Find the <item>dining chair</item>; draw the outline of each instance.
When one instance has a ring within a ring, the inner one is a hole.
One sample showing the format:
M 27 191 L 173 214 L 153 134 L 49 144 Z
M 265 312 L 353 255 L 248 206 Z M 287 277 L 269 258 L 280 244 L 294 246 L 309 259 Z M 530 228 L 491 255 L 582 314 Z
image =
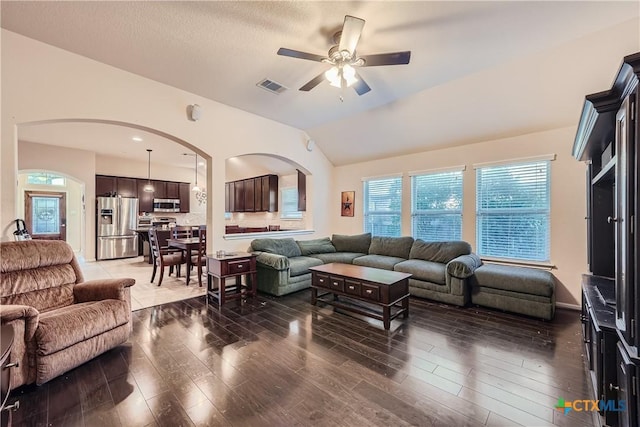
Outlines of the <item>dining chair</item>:
M 158 285 L 159 287 L 161 284 L 163 279 L 164 269 L 168 265 L 170 268 L 169 275 L 176 266 L 176 276 L 180 278 L 180 267 L 185 261 L 182 251 L 173 251 L 167 247 L 163 248 L 160 244 L 160 240 L 158 235 L 160 230 L 153 228 L 149 229 L 149 238 L 151 250 L 153 258 L 153 270 L 151 280 L 151 284 L 154 281 L 158 267 L 160 268 L 160 273 Z
M 189 238 L 193 237 L 193 233 L 192 228 L 191 226 L 176 226 L 171 229 L 172 234 L 172 238 Z
M 198 249 L 197 253 L 192 255 L 191 262 L 191 266 L 197 266 L 198 276 L 198 282 L 200 287 L 202 287 L 202 282 L 203 266 L 206 266 L 206 227 L 202 225 L 199 229 L 199 242 Z

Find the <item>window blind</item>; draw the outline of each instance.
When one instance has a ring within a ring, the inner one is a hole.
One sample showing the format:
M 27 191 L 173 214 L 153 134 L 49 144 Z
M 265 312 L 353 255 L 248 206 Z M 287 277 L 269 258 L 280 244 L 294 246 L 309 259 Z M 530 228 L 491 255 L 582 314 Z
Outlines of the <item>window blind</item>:
M 412 176 L 412 234 L 414 238 L 418 238 L 428 241 L 438 241 L 461 240 L 462 228 L 462 171 L 434 173 Z
M 550 161 L 536 161 L 532 162 L 480 168 L 476 169 L 477 179 L 476 219 L 477 249 L 479 255 L 522 260 L 541 261 L 550 261 Z
M 401 216 L 402 194 L 402 177 L 391 177 L 393 178 L 375 179 L 364 180 L 364 204 L 364 231 L 369 232 L 375 236 L 381 236 L 396 237 L 401 236 Z
M 297 188 L 292 187 L 290 188 L 283 188 L 281 191 L 281 198 L 282 202 L 281 213 L 280 217 L 283 219 L 298 219 L 302 218 L 302 212 L 298 211 L 298 193 Z

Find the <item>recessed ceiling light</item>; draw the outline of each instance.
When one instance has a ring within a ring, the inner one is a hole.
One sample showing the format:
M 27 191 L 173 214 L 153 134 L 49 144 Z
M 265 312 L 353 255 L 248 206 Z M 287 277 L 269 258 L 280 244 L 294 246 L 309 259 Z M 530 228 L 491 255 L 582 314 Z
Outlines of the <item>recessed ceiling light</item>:
M 144 140 L 141 137 L 135 136 L 133 137 L 132 138 L 133 141 L 140 142 Z

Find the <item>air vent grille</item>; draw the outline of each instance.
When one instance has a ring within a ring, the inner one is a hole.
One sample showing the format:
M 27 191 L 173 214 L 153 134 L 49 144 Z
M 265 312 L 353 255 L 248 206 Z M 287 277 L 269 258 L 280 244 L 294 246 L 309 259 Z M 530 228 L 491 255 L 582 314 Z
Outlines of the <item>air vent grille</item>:
M 257 83 L 257 86 L 275 94 L 279 94 L 287 90 L 287 88 L 280 84 L 272 80 L 267 79 L 263 79 L 263 80 Z

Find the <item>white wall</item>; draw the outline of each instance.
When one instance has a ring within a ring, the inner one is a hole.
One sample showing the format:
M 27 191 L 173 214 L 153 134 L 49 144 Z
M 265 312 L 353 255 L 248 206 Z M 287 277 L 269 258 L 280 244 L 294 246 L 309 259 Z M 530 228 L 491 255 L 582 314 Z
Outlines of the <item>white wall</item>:
M 475 171 L 472 164 L 522 158 L 548 154 L 557 154 L 556 160 L 551 162 L 551 262 L 558 268 L 552 271 L 562 283 L 557 292 L 558 301 L 571 304 L 578 304 L 580 300 L 580 274 L 587 272 L 586 249 L 586 225 L 584 220 L 586 209 L 585 165 L 570 156 L 576 129 L 571 127 L 481 143 L 396 157 L 335 168 L 333 189 L 328 211 L 331 215 L 331 228 L 333 233 L 352 234 L 363 230 L 362 178 L 388 174 L 403 173 L 403 210 L 402 235 L 411 235 L 410 179 L 406 172 L 464 165 L 468 168 L 463 174 L 463 222 L 462 239 L 470 242 L 475 251 Z M 355 217 L 341 217 L 339 211 L 341 191 L 356 191 Z
M 32 122 L 71 119 L 101 120 L 126 124 L 146 130 L 162 132 L 208 159 L 206 186 L 208 191 L 207 220 L 210 232 L 209 249 L 227 249 L 224 239 L 224 201 L 225 159 L 246 154 L 260 153 L 285 156 L 300 165 L 322 183 L 331 183 L 332 166 L 320 150 L 306 151 L 307 135 L 300 130 L 115 68 L 25 37 L 3 29 L 1 34 L 2 88 L 2 102 L 1 115 L 2 132 L 0 193 L 2 200 L 0 223 L 2 239 L 11 240 L 13 228 L 11 222 L 16 216 L 17 125 Z M 330 187 L 326 186 L 315 192 L 310 210 L 321 211 L 328 202 Z M 203 118 L 196 122 L 190 122 L 184 115 L 184 106 L 198 103 L 203 109 Z M 329 219 L 323 215 L 315 215 L 313 225 L 319 235 L 329 234 Z M 88 220 L 94 216 L 87 213 Z

